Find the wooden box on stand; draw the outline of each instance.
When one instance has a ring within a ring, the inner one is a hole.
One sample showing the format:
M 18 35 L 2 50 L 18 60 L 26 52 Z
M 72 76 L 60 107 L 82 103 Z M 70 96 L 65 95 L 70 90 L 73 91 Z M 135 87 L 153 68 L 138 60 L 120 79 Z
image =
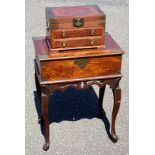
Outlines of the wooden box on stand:
M 105 42 L 106 48 L 100 49 L 89 49 L 77 50 L 74 53 L 72 50 L 68 50 L 65 52 L 54 52 L 50 50 L 46 43 L 45 37 L 38 37 L 34 39 L 33 38 L 35 50 L 35 74 L 36 86 L 40 101 L 41 101 L 41 114 L 40 118 L 42 126 L 44 126 L 45 130 L 44 137 L 45 135 L 45 143 L 43 147 L 44 150 L 47 151 L 49 147 L 50 142 L 48 112 L 48 101 L 49 97 L 55 90 L 59 90 L 63 91 L 70 87 L 78 89 L 85 89 L 95 84 L 100 87 L 99 98 L 99 118 L 103 118 L 104 111 L 102 107 L 102 103 L 106 84 L 109 85 L 113 92 L 114 98 L 114 103 L 112 115 L 111 129 L 111 133 L 110 137 L 113 142 L 117 142 L 118 139 L 116 134 L 115 127 L 115 122 L 118 111 L 120 106 L 121 94 L 121 90 L 119 86 L 119 82 L 122 76 L 121 71 L 122 56 L 124 53 L 123 51 L 112 38 L 109 34 L 105 33 Z

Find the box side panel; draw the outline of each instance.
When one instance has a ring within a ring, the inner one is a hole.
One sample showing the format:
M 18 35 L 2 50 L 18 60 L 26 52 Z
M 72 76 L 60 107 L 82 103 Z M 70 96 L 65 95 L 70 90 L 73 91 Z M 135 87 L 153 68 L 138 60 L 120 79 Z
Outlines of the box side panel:
M 61 60 L 49 61 L 41 62 L 41 77 L 42 81 L 52 81 L 59 80 L 74 79 L 90 77 L 94 77 L 110 75 L 120 74 L 121 68 L 121 61 L 122 57 L 121 55 L 117 55 L 115 56 L 108 56 L 102 57 L 84 58 L 65 60 Z

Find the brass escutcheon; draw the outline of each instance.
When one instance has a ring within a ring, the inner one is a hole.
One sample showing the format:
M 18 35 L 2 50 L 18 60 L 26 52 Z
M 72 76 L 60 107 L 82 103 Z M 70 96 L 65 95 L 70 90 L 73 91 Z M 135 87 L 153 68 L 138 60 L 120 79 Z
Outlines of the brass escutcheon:
M 88 63 L 88 59 L 86 58 L 79 58 L 80 59 L 76 59 L 74 62 L 76 65 L 80 67 L 80 69 L 84 69 L 85 67 Z
M 73 21 L 73 25 L 74 27 L 78 27 L 78 28 L 84 25 L 84 18 L 74 18 Z

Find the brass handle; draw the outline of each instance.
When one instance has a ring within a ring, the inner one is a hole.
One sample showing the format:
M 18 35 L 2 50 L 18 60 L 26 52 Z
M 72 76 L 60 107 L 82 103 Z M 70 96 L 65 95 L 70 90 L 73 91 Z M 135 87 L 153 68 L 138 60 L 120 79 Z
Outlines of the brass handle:
M 63 29 L 62 33 L 62 37 L 65 38 L 66 37 L 66 33 Z
M 62 47 L 65 48 L 66 46 L 66 41 L 65 39 L 62 43 Z
M 91 36 L 95 35 L 94 34 L 94 29 L 91 29 Z
M 94 40 L 92 38 L 90 42 L 91 46 L 95 45 L 94 44 Z

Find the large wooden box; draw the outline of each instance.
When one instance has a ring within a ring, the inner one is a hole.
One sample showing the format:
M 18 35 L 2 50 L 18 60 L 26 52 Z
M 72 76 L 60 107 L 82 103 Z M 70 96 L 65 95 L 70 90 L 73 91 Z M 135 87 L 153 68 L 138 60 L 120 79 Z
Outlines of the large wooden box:
M 49 41 L 51 49 L 64 50 L 72 49 L 77 48 L 75 49 L 84 48 L 88 48 L 103 47 L 105 40 L 104 42 L 105 23 L 106 17 L 104 13 L 100 9 L 97 5 L 90 5 L 86 6 L 79 6 L 51 7 L 47 7 L 46 10 L 47 31 L 47 33 L 48 37 L 49 35 Z
M 44 82 L 57 83 L 66 81 L 69 82 L 73 80 L 74 78 L 74 81 L 84 79 L 99 79 L 108 78 L 121 77 L 121 70 L 122 54 L 124 53 L 111 37 L 108 33 L 105 36 L 105 40 L 106 48 L 104 49 L 95 49 L 81 50 L 77 50 L 77 52 L 72 52 L 72 50 L 69 50 L 65 52 L 59 52 L 55 53 L 49 52 L 49 49 L 44 38 L 38 38 L 34 39 L 35 52 L 36 56 L 36 62 L 38 77 L 40 77 L 40 81 L 43 85 Z

